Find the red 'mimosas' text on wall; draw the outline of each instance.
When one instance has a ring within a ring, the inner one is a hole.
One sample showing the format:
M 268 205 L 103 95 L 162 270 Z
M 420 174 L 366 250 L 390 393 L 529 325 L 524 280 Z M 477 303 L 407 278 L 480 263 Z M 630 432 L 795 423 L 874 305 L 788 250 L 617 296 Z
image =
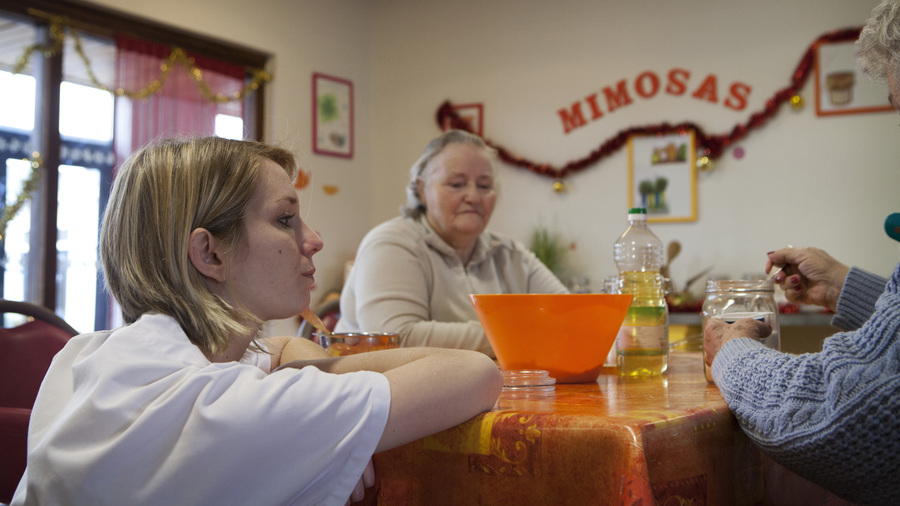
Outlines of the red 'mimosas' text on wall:
M 572 104 L 567 108 L 558 109 L 558 113 L 565 133 L 584 126 L 590 121 L 596 121 L 604 116 L 604 104 L 607 114 L 617 109 L 633 103 L 632 94 L 643 99 L 654 98 L 662 89 L 668 95 L 681 96 L 688 92 L 694 98 L 715 104 L 719 104 L 719 89 L 718 80 L 715 74 L 709 74 L 694 88 L 689 92 L 691 74 L 689 70 L 674 68 L 667 72 L 665 83 L 655 71 L 644 71 L 636 77 L 629 88 L 628 80 L 622 79 L 614 87 L 606 86 L 598 93 L 594 93 Z M 727 88 L 727 92 L 722 103 L 726 107 L 738 111 L 745 109 L 752 89 L 747 83 L 733 82 Z

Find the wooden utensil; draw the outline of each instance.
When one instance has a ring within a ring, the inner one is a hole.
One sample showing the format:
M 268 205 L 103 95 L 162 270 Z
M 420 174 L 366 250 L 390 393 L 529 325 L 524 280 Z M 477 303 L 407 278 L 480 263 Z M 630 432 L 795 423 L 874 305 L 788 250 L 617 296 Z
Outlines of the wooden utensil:
M 326 326 L 322 320 L 309 308 L 308 308 L 299 315 L 307 321 L 315 328 L 326 335 L 331 336 L 332 334 L 330 330 Z
M 660 274 L 665 278 L 669 278 L 669 267 L 674 258 L 679 254 L 681 250 L 681 246 L 680 242 L 673 240 L 668 244 L 667 253 L 667 258 L 666 263 L 662 266 L 660 270 Z

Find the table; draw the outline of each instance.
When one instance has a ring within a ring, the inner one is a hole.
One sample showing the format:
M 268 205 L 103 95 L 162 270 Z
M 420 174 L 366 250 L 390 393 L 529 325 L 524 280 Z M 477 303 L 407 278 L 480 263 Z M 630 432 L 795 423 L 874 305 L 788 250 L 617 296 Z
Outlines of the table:
M 392 505 L 416 504 L 493 505 L 547 504 L 619 504 L 634 505 L 849 504 L 769 460 L 743 434 L 715 386 L 707 385 L 703 374 L 701 353 L 671 353 L 669 371 L 660 377 L 641 379 L 621 377 L 612 369 L 605 369 L 596 383 L 557 385 L 553 397 L 516 400 L 503 393 L 495 408 L 453 428 L 375 456 L 376 485 L 367 492 L 366 503 Z

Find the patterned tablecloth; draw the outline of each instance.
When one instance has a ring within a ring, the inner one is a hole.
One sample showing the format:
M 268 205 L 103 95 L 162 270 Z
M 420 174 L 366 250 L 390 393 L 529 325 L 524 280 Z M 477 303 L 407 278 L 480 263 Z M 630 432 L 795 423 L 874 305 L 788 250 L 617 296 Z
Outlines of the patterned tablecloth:
M 426 504 L 482 505 L 561 504 L 688 505 L 822 504 L 835 505 L 848 504 L 768 459 L 744 436 L 716 387 L 705 383 L 700 353 L 673 353 L 667 374 L 643 380 L 621 377 L 613 370 L 605 370 L 596 383 L 559 385 L 551 397 L 522 399 L 503 394 L 494 409 L 448 430 L 375 456 L 376 486 L 370 489 L 364 503 L 389 505 Z

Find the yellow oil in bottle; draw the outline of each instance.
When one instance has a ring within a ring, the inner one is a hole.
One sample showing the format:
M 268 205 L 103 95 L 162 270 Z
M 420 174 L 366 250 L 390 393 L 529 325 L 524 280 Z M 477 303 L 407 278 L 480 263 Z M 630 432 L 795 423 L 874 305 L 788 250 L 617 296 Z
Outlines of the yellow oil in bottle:
M 667 308 L 659 272 L 628 272 L 620 274 L 620 289 L 622 293 L 633 293 L 635 297 L 622 325 L 617 338 L 617 364 L 620 374 L 631 376 L 645 376 L 661 374 L 667 369 L 668 357 L 668 341 Z

